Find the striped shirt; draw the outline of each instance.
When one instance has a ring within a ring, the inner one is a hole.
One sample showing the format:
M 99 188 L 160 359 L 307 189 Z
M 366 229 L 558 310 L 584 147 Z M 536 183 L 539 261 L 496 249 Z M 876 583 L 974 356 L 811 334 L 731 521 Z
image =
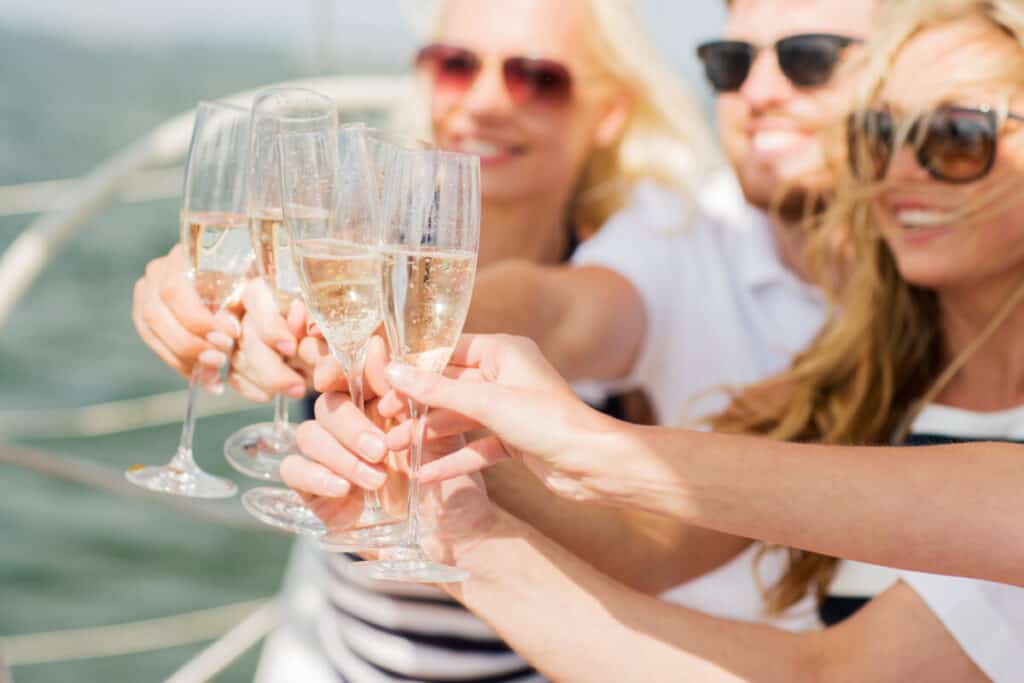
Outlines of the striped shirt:
M 900 580 L 909 585 L 943 624 L 967 656 L 995 683 L 1017 683 L 1023 679 L 1020 674 L 1020 653 L 1024 651 L 1024 588 L 971 579 L 899 570 L 843 560 L 840 564 L 836 576 L 819 611 L 824 624 L 833 625 L 851 616 L 872 599 Z M 1024 406 L 1009 410 L 985 413 L 968 411 L 939 405 L 930 405 L 918 416 L 906 441 L 906 446 L 926 446 L 975 441 L 998 441 L 1024 444 Z

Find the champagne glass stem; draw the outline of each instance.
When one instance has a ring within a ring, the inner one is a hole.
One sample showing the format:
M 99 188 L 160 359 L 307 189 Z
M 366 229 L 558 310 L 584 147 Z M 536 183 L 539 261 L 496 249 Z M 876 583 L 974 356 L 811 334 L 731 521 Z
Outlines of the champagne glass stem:
M 289 418 L 287 400 L 283 394 L 277 394 L 274 399 L 274 412 L 273 433 L 276 442 L 280 442 L 283 438 L 285 429 L 287 428 Z
M 197 364 L 193 369 L 190 379 L 187 405 L 179 445 L 169 465 L 173 469 L 186 473 L 193 473 L 199 469 L 194 460 L 192 447 L 195 424 L 195 414 L 194 409 L 197 398 L 199 385 L 198 380 L 201 369 Z
M 365 344 L 362 349 L 351 357 L 346 357 L 339 353 L 336 357 L 341 365 L 349 386 L 349 395 L 356 408 L 361 412 L 365 412 L 365 397 L 363 383 L 363 371 L 365 366 L 366 352 Z M 378 491 L 374 490 L 364 490 L 364 508 L 367 513 L 371 513 L 376 516 L 382 513 L 382 504 Z
M 413 441 L 410 448 L 410 481 L 408 494 L 407 521 L 405 533 L 400 545 L 400 550 L 407 552 L 418 552 L 419 546 L 419 517 L 420 485 L 418 474 L 422 461 L 422 452 L 426 421 L 426 416 L 428 408 L 420 406 L 417 402 L 409 400 L 409 408 L 412 419 L 416 421 L 416 426 Z

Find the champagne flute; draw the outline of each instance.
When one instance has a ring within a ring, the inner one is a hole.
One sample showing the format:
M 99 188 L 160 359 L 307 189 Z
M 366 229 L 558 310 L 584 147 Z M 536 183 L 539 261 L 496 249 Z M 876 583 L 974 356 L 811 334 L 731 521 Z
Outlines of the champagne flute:
M 367 344 L 380 324 L 380 236 L 378 212 L 379 199 L 367 142 L 366 127 L 359 124 L 338 128 L 336 132 L 286 135 L 280 138 L 285 221 L 289 230 L 304 301 L 321 330 L 334 358 L 339 362 L 348 381 L 350 398 L 359 411 L 364 409 L 362 378 Z M 395 545 L 401 532 L 397 520 L 383 510 L 377 493 L 367 491 L 361 516 L 351 528 L 327 533 L 321 539 L 321 546 L 332 551 L 359 551 Z
M 327 130 L 337 126 L 337 107 L 332 99 L 315 91 L 296 88 L 279 88 L 262 91 L 255 97 L 252 111 L 247 186 L 251 237 L 260 274 L 274 294 L 282 314 L 286 316 L 292 303 L 299 295 L 299 285 L 290 255 L 287 231 L 282 226 L 282 217 L 277 136 L 283 132 Z M 231 435 L 224 444 L 225 457 L 233 467 L 246 475 L 263 480 L 280 481 L 279 464 L 287 455 L 298 453 L 294 428 L 288 421 L 286 396 L 279 394 L 274 397 L 274 421 L 249 425 Z
M 240 299 L 254 256 L 249 238 L 246 213 L 245 170 L 249 137 L 249 110 L 214 102 L 201 102 L 197 108 L 184 184 L 181 235 L 188 275 L 193 282 L 197 293 L 211 312 L 216 313 Z M 193 368 L 184 423 L 178 448 L 171 461 L 163 466 L 134 466 L 125 473 L 127 479 L 138 486 L 165 493 L 200 498 L 225 498 L 237 493 L 235 482 L 203 472 L 195 462 L 192 449 L 199 368 L 198 364 Z
M 296 88 L 277 88 L 263 91 L 256 96 L 253 107 L 248 186 L 252 239 L 261 274 L 275 295 L 281 312 L 286 314 L 293 301 L 300 296 L 300 287 L 292 255 L 288 230 L 283 225 L 283 194 L 280 180 L 279 135 L 290 132 L 331 132 L 337 127 L 337 105 L 331 98 L 311 90 Z M 251 476 L 267 480 L 280 481 L 280 463 L 288 454 L 298 454 L 294 427 L 288 422 L 286 397 L 279 395 L 274 398 L 274 422 L 251 425 L 233 434 L 224 444 L 225 456 L 235 468 Z M 317 536 L 327 531 L 322 522 L 293 491 L 282 487 L 257 487 L 246 492 L 241 500 L 248 512 L 264 523 L 293 532 Z
M 479 164 L 477 157 L 450 152 L 406 150 L 397 155 L 383 207 L 382 271 L 384 320 L 393 359 L 434 373 L 443 370 L 461 333 L 472 295 L 479 241 L 480 209 Z M 419 513 L 420 487 L 417 474 L 421 465 L 426 408 L 410 400 L 409 411 L 418 424 L 410 451 L 410 480 L 407 521 L 401 542 L 386 559 L 356 564 L 348 569 L 356 575 L 370 579 L 437 583 L 465 581 L 469 576 L 464 570 L 430 561 L 421 549 Z

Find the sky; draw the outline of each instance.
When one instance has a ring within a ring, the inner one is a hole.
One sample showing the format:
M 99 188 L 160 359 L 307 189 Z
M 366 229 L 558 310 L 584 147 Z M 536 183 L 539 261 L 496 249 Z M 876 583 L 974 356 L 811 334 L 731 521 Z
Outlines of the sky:
M 343 37 L 333 45 L 339 59 L 356 52 L 376 62 L 397 67 L 403 65 L 417 39 L 413 26 L 416 9 L 426 0 L 0 0 L 0 24 L 70 36 L 85 43 L 142 46 L 197 38 L 226 43 L 237 40 L 279 47 L 303 59 L 311 59 L 316 52 L 314 24 L 327 25 L 333 13 L 334 32 Z M 691 77 L 696 73 L 693 47 L 697 41 L 718 35 L 724 14 L 724 3 L 713 0 L 641 0 L 642 9 L 656 42 L 674 64 Z

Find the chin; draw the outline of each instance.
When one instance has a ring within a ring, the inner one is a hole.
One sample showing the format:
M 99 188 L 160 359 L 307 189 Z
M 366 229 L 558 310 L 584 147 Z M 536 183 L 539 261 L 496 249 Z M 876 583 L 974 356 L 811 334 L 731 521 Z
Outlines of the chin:
M 897 258 L 897 265 L 901 278 L 914 287 L 932 290 L 941 290 L 956 285 L 960 279 L 941 261 L 934 259 L 915 257 Z
M 776 189 L 778 185 L 776 178 L 762 167 L 751 168 L 747 165 L 734 166 L 737 171 L 737 175 L 743 194 L 749 203 L 761 209 L 769 209 Z

